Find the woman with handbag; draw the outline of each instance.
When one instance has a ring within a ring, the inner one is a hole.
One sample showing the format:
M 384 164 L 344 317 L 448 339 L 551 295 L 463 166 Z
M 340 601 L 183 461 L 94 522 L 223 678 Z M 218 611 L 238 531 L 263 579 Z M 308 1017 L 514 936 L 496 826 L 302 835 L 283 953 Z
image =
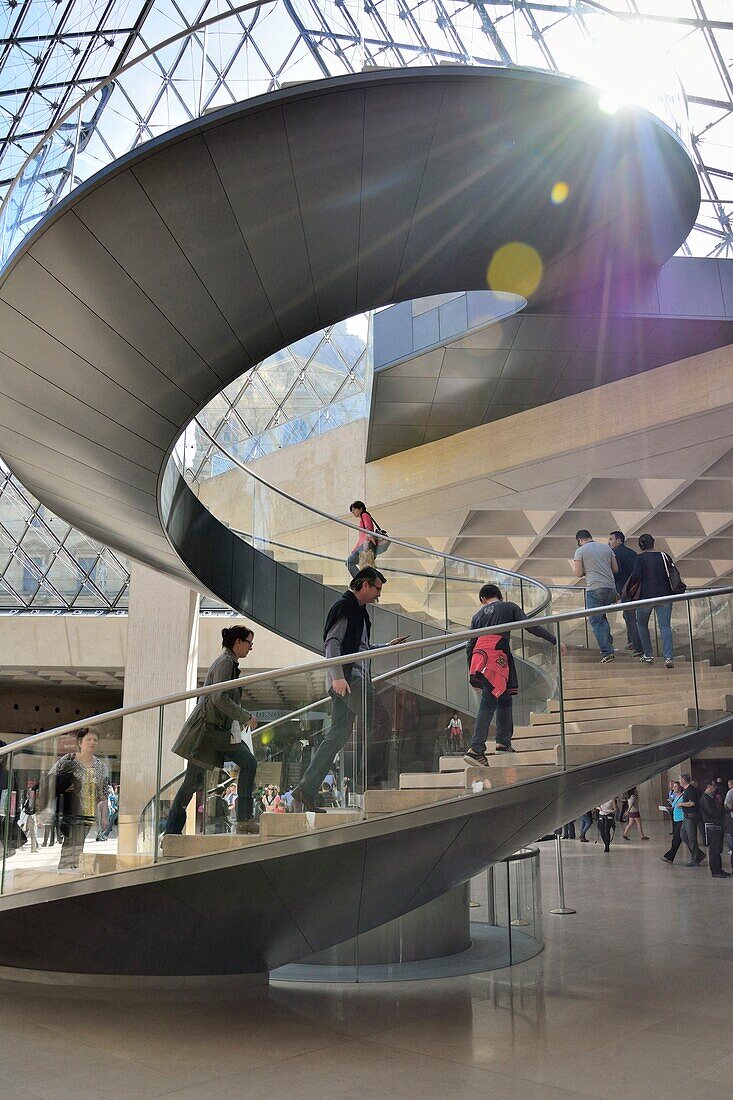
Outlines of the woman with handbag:
M 99 742 L 99 732 L 91 726 L 77 731 L 77 752 L 63 755 L 49 771 L 49 777 L 56 780 L 56 789 L 61 800 L 60 832 L 63 838 L 58 868 L 59 872 L 78 870 L 85 840 L 91 828 L 96 822 L 97 804 L 101 798 L 107 798 L 109 786 L 109 777 L 106 764 L 94 754 Z
M 185 777 L 171 805 L 165 830 L 167 834 L 180 834 L 185 826 L 187 806 L 197 791 L 204 789 L 207 769 L 223 768 L 226 761 L 232 761 L 239 767 L 238 792 L 236 811 L 236 832 L 242 834 L 259 832 L 254 820 L 252 795 L 257 765 L 254 754 L 242 738 L 242 728 L 256 729 L 257 721 L 241 704 L 242 689 L 234 688 L 200 697 L 194 709 L 184 725 L 171 751 L 189 760 Z M 204 682 L 204 686 L 235 680 L 240 674 L 238 661 L 249 656 L 253 646 L 254 630 L 242 625 L 222 629 L 222 652 L 211 665 Z
M 672 578 L 678 582 L 676 590 L 685 591 L 676 568 L 669 556 L 654 549 L 654 538 L 649 534 L 642 534 L 639 538 L 639 550 L 631 575 L 624 589 L 623 599 L 642 600 L 675 594 Z M 640 659 L 641 664 L 652 664 L 654 659 L 649 627 L 649 622 L 653 609 L 661 638 L 664 659 L 667 669 L 675 668 L 671 625 L 672 603 L 666 603 L 654 607 L 636 608 L 637 627 L 644 654 Z

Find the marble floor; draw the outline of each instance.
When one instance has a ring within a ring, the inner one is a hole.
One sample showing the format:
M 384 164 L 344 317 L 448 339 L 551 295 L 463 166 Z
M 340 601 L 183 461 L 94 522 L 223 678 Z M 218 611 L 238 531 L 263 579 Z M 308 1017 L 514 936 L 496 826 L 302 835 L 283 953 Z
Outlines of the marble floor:
M 0 1097 L 4 1100 L 171 1097 L 180 1100 L 292 1097 L 303 1100 L 357 1096 L 366 1100 L 424 1100 L 454 1096 L 532 1099 L 561 1097 L 626 1098 L 720 1097 L 729 1088 L 733 1067 L 729 1020 L 733 970 L 733 880 L 713 880 L 708 869 L 664 865 L 658 857 L 667 845 L 667 829 L 660 824 L 649 843 L 616 841 L 608 857 L 599 845 L 564 842 L 567 899 L 578 914 L 552 917 L 547 911 L 556 904 L 552 845 L 542 845 L 546 950 L 539 957 L 510 970 L 438 981 L 350 987 L 276 986 L 253 999 L 226 993 L 150 995 L 114 994 L 104 988 L 73 992 L 0 983 Z

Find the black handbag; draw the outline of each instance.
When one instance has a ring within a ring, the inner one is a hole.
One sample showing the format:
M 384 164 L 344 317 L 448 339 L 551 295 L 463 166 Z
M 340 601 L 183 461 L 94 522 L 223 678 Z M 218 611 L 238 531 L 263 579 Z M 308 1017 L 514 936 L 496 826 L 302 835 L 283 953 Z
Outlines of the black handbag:
M 662 552 L 662 556 L 666 572 L 671 589 L 671 593 L 675 595 L 685 593 L 687 586 L 683 581 L 676 565 L 666 553 Z

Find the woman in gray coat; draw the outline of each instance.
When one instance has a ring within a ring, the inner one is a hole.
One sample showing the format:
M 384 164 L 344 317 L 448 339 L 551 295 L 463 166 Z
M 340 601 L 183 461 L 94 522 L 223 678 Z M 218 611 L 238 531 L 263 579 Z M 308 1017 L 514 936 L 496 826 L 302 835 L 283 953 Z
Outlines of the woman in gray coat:
M 181 834 L 186 822 L 186 808 L 197 791 L 204 789 L 207 769 L 223 768 L 225 761 L 232 761 L 239 766 L 236 833 L 256 833 L 258 828 L 254 820 L 252 794 L 257 765 L 254 755 L 241 738 L 241 732 L 233 733 L 232 726 L 235 721 L 242 727 L 256 728 L 257 722 L 241 705 L 242 690 L 236 687 L 201 697 L 184 725 L 172 751 L 189 760 L 183 782 L 174 799 L 169 812 L 165 832 L 169 834 Z M 222 629 L 222 652 L 209 668 L 204 686 L 236 679 L 240 673 L 238 661 L 247 657 L 253 646 L 254 631 L 244 625 Z

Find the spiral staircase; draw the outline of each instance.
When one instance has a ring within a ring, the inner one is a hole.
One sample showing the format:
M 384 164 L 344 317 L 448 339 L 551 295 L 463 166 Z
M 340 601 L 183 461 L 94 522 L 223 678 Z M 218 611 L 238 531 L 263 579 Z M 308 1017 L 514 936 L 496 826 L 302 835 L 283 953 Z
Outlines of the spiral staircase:
M 7 261 L 0 280 L 0 338 L 8 415 L 0 426 L 0 450 L 21 480 L 57 514 L 116 549 L 218 597 L 244 615 L 319 654 L 331 589 L 333 546 L 288 540 L 263 523 L 237 533 L 205 506 L 176 459 L 176 442 L 201 406 L 251 364 L 329 323 L 392 301 L 485 286 L 487 259 L 508 240 L 525 240 L 543 259 L 543 279 L 533 298 L 558 307 L 611 270 L 622 279 L 672 256 L 693 223 L 700 192 L 689 156 L 675 135 L 641 109 L 613 119 L 600 116 L 586 84 L 536 72 L 448 67 L 361 73 L 278 91 L 191 122 L 108 166 L 48 213 Z M 571 647 L 564 666 L 518 629 L 512 641 L 521 663 L 523 704 L 516 756 L 475 772 L 449 756 L 400 773 L 393 789 L 365 789 L 354 815 L 269 823 L 255 842 L 209 840 L 181 858 L 164 858 L 157 845 L 166 700 L 137 708 L 161 719 L 147 784 L 153 810 L 152 844 L 84 872 L 28 889 L 13 888 L 5 856 L 0 901 L 0 965 L 18 972 L 174 977 L 258 973 L 330 947 L 421 907 L 612 793 L 641 782 L 730 734 L 730 642 L 710 646 L 707 625 L 724 591 L 692 596 L 688 656 L 671 675 L 620 660 L 608 671 L 582 645 L 583 612 L 550 619 Z M 397 540 L 384 558 L 390 605 L 374 609 L 374 641 L 410 634 L 407 645 L 374 655 L 374 671 L 415 698 L 470 713 L 464 656 L 447 637 L 466 624 L 479 582 L 497 580 L 540 621 L 551 608 L 542 585 Z M 545 196 L 557 178 L 567 179 L 576 203 L 548 218 Z M 52 730 L 13 751 L 40 751 L 57 736 Z M 311 509 L 310 527 L 337 521 Z M 307 667 L 323 679 L 323 661 Z M 538 165 L 537 142 L 548 154 Z

